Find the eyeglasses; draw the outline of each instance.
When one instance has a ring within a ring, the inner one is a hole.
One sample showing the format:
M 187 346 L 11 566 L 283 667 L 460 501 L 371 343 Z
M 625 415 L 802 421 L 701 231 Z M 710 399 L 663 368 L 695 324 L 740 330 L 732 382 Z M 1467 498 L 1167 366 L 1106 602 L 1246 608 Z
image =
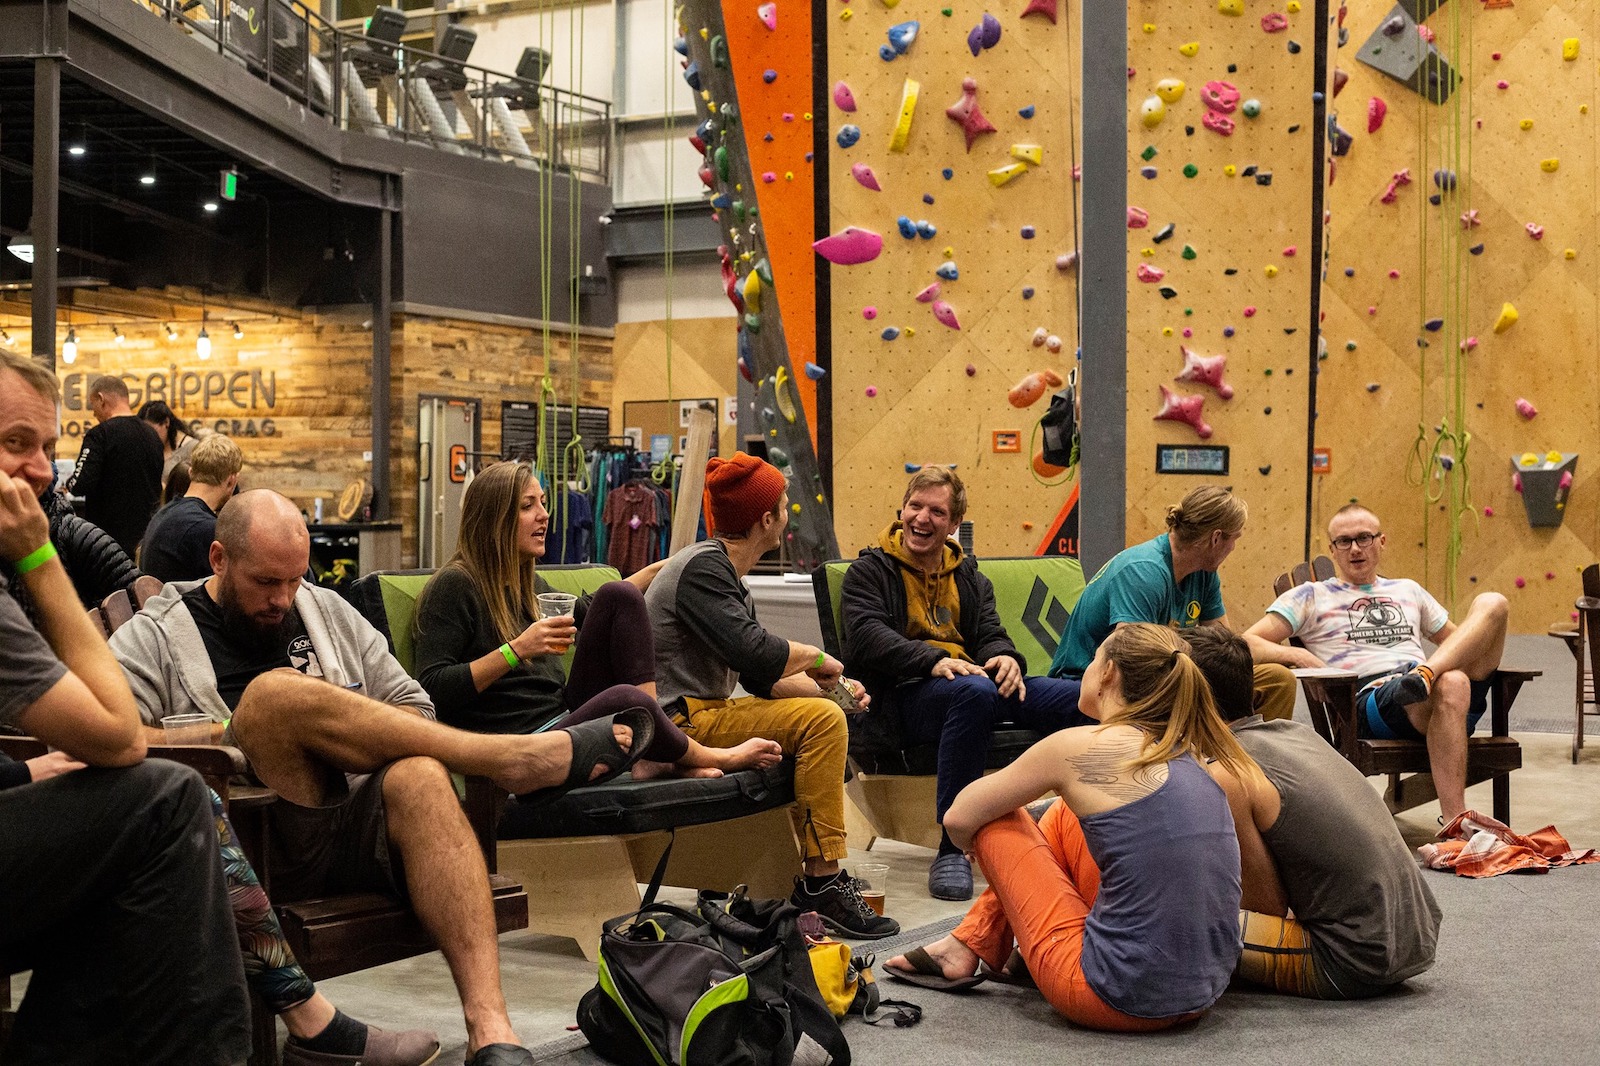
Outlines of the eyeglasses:
M 1331 547 L 1339 551 L 1348 551 L 1353 546 L 1364 548 L 1369 547 L 1382 533 L 1363 532 L 1354 536 L 1343 536 L 1331 539 Z

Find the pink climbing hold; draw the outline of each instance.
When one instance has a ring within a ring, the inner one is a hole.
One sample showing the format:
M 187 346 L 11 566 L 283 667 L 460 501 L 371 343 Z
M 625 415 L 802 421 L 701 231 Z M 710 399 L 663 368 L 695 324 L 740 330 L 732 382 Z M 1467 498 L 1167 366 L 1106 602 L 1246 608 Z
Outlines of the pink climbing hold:
M 1385 192 L 1380 199 L 1380 202 L 1387 204 L 1395 202 L 1397 198 L 1397 191 L 1400 187 L 1408 185 L 1412 182 L 1409 168 L 1403 168 L 1394 174 Z
M 1461 350 L 1469 352 L 1476 349 L 1479 344 L 1479 339 L 1475 336 L 1470 336 L 1461 342 Z
M 1565 470 L 1558 481 L 1558 492 L 1563 492 L 1570 488 L 1573 480 L 1572 470 Z
M 1205 385 L 1213 388 L 1221 399 L 1226 400 L 1234 396 L 1234 389 L 1223 380 L 1227 355 L 1221 354 L 1207 357 L 1198 355 L 1186 346 L 1179 346 L 1184 358 L 1184 367 L 1174 380 L 1184 382 Z
M 1379 97 L 1374 96 L 1369 99 L 1367 110 L 1367 128 L 1369 134 L 1375 133 L 1382 127 L 1387 111 L 1387 103 Z
M 1510 85 L 1509 81 L 1502 79 L 1497 82 L 1497 88 L 1503 90 L 1508 89 Z
M 1514 491 L 1520 494 L 1523 492 L 1523 484 L 1520 472 L 1513 472 L 1512 484 Z
M 1514 406 L 1518 414 L 1524 418 L 1530 420 L 1538 415 L 1538 409 L 1529 401 L 1525 398 L 1518 398 L 1515 402 Z
M 1147 210 L 1131 205 L 1127 209 L 1127 228 L 1132 229 L 1140 229 L 1147 228 L 1149 223 L 1149 216 Z
M 1166 420 L 1182 422 L 1190 425 L 1201 439 L 1209 438 L 1212 434 L 1212 427 L 1204 421 L 1202 411 L 1205 397 L 1198 395 L 1182 397 L 1163 385 L 1159 387 L 1162 398 L 1162 406 L 1152 420 Z
M 865 163 L 856 163 L 851 166 L 851 176 L 862 186 L 873 191 L 882 191 L 872 167 Z
M 1240 101 L 1241 95 L 1239 90 L 1229 82 L 1218 80 L 1205 82 L 1201 92 L 1201 97 L 1204 104 L 1210 110 L 1226 114 L 1234 112 Z
M 864 394 L 869 398 L 875 398 L 878 394 L 878 390 L 875 386 L 869 385 L 864 390 Z
M 1202 114 L 1202 125 L 1207 129 L 1224 136 L 1231 136 L 1235 128 L 1233 120 L 1218 112 L 1208 110 Z
M 853 226 L 849 226 L 838 232 L 813 243 L 813 249 L 826 260 L 837 265 L 855 265 L 876 259 L 882 251 L 883 240 L 880 234 Z
M 977 367 L 973 363 L 968 363 L 965 368 L 965 372 L 968 377 L 974 377 L 977 373 Z
M 1423 24 L 1418 24 L 1416 28 L 1418 36 L 1421 40 L 1429 44 L 1435 43 L 1436 38 L 1435 31 Z
M 867 305 L 862 310 L 862 316 L 865 320 L 870 321 L 874 320 L 878 314 L 878 309 L 872 305 Z
M 1460 215 L 1460 222 L 1463 229 L 1469 229 L 1481 225 L 1478 209 L 1469 209 Z
M 1493 517 L 1495 512 L 1492 506 L 1484 506 L 1484 515 L 1487 517 Z
M 939 282 L 934 282 L 916 294 L 915 299 L 918 302 L 928 303 L 934 301 L 940 294 L 941 287 Z
M 935 318 L 942 324 L 952 329 L 958 330 L 961 328 L 954 309 L 949 303 L 941 300 L 935 300 L 932 305 L 932 310 Z
M 758 16 L 764 25 L 770 30 L 777 30 L 777 10 L 776 3 L 768 2 L 760 5 L 757 9 Z
M 970 153 L 972 147 L 978 137 L 986 133 L 995 133 L 996 129 L 983 114 L 977 102 L 978 85 L 975 79 L 968 77 L 962 81 L 962 96 L 957 102 L 946 109 L 947 117 L 962 127 L 965 137 L 967 151 Z
M 1543 226 L 1535 223 L 1529 223 L 1524 226 L 1527 233 L 1533 240 L 1542 240 L 1545 231 Z
M 1161 281 L 1165 276 L 1165 271 L 1150 264 L 1140 263 L 1136 271 L 1136 277 L 1140 282 L 1153 283 Z
M 1517 588 L 1524 588 L 1527 582 L 1525 578 L 1521 576 L 1517 576 L 1514 583 Z
M 1285 257 L 1294 257 L 1297 253 L 1297 246 L 1292 245 L 1285 248 L 1281 254 Z
M 1399 269 L 1391 269 L 1388 273 L 1388 277 L 1391 279 L 1397 279 L 1401 276 Z
M 1265 33 L 1276 33 L 1286 30 L 1289 25 L 1287 16 L 1280 12 L 1271 12 L 1261 17 L 1261 26 Z
M 1257 308 L 1253 305 L 1248 305 L 1243 310 L 1243 315 L 1247 318 L 1253 318 L 1257 312 Z
M 847 112 L 855 112 L 858 106 L 852 90 L 847 83 L 841 80 L 834 85 L 832 94 L 835 105 L 841 110 Z
M 1058 11 L 1058 0 L 1030 0 L 1021 17 L 1026 17 L 1037 14 L 1045 16 L 1053 24 L 1057 23 Z
M 761 178 L 764 183 L 772 183 L 777 180 L 777 176 L 776 172 L 770 171 L 762 173 Z

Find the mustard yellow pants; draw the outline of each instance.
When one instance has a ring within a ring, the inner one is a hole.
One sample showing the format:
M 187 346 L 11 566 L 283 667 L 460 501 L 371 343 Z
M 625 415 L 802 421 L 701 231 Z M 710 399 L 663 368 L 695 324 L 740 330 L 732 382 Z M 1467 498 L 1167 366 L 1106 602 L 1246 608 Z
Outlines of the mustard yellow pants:
M 790 814 L 804 855 L 837 862 L 847 857 L 844 809 L 844 787 L 848 732 L 845 715 L 838 705 L 821 697 L 775 699 L 745 697 L 715 701 L 686 698 L 684 733 L 707 747 L 731 747 L 755 737 L 775 741 L 782 747 L 785 757 L 794 758 L 796 803 Z
M 1254 708 L 1265 720 L 1287 719 L 1292 718 L 1296 698 L 1297 682 L 1289 668 L 1277 663 L 1263 663 L 1254 665 Z

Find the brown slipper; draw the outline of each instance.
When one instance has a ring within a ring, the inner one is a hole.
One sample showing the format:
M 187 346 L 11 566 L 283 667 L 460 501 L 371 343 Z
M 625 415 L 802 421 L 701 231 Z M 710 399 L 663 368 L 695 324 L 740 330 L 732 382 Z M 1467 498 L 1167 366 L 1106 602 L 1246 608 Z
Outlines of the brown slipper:
M 975 974 L 969 977 L 953 979 L 945 977 L 939 963 L 922 947 L 916 947 L 904 953 L 906 960 L 912 965 L 910 970 L 893 967 L 886 963 L 884 967 L 885 972 L 901 980 L 923 988 L 947 992 L 966 991 L 984 982 L 987 978 L 982 974 Z

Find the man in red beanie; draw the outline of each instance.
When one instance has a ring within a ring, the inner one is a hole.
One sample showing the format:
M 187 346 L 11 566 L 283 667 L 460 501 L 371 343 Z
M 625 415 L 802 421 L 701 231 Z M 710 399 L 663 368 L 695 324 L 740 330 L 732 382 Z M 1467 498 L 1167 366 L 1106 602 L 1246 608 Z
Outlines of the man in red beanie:
M 834 931 L 856 939 L 877 939 L 899 933 L 899 923 L 874 913 L 862 898 L 858 884 L 839 864 L 847 853 L 844 819 L 844 784 L 848 731 L 841 707 L 821 695 L 841 680 L 843 664 L 814 646 L 787 640 L 760 626 L 744 579 L 761 557 L 781 543 L 787 523 L 788 502 L 786 477 L 769 463 L 743 453 L 708 461 L 705 499 L 712 539 L 688 546 L 669 559 L 645 594 L 655 641 L 658 701 L 701 744 L 723 746 L 758 737 L 777 741 L 795 761 L 796 804 L 792 816 L 805 853 L 803 876 L 797 879 L 792 901 L 803 910 L 815 910 Z M 866 691 L 854 681 L 846 683 L 859 701 Z M 731 699 L 736 683 L 754 695 Z

